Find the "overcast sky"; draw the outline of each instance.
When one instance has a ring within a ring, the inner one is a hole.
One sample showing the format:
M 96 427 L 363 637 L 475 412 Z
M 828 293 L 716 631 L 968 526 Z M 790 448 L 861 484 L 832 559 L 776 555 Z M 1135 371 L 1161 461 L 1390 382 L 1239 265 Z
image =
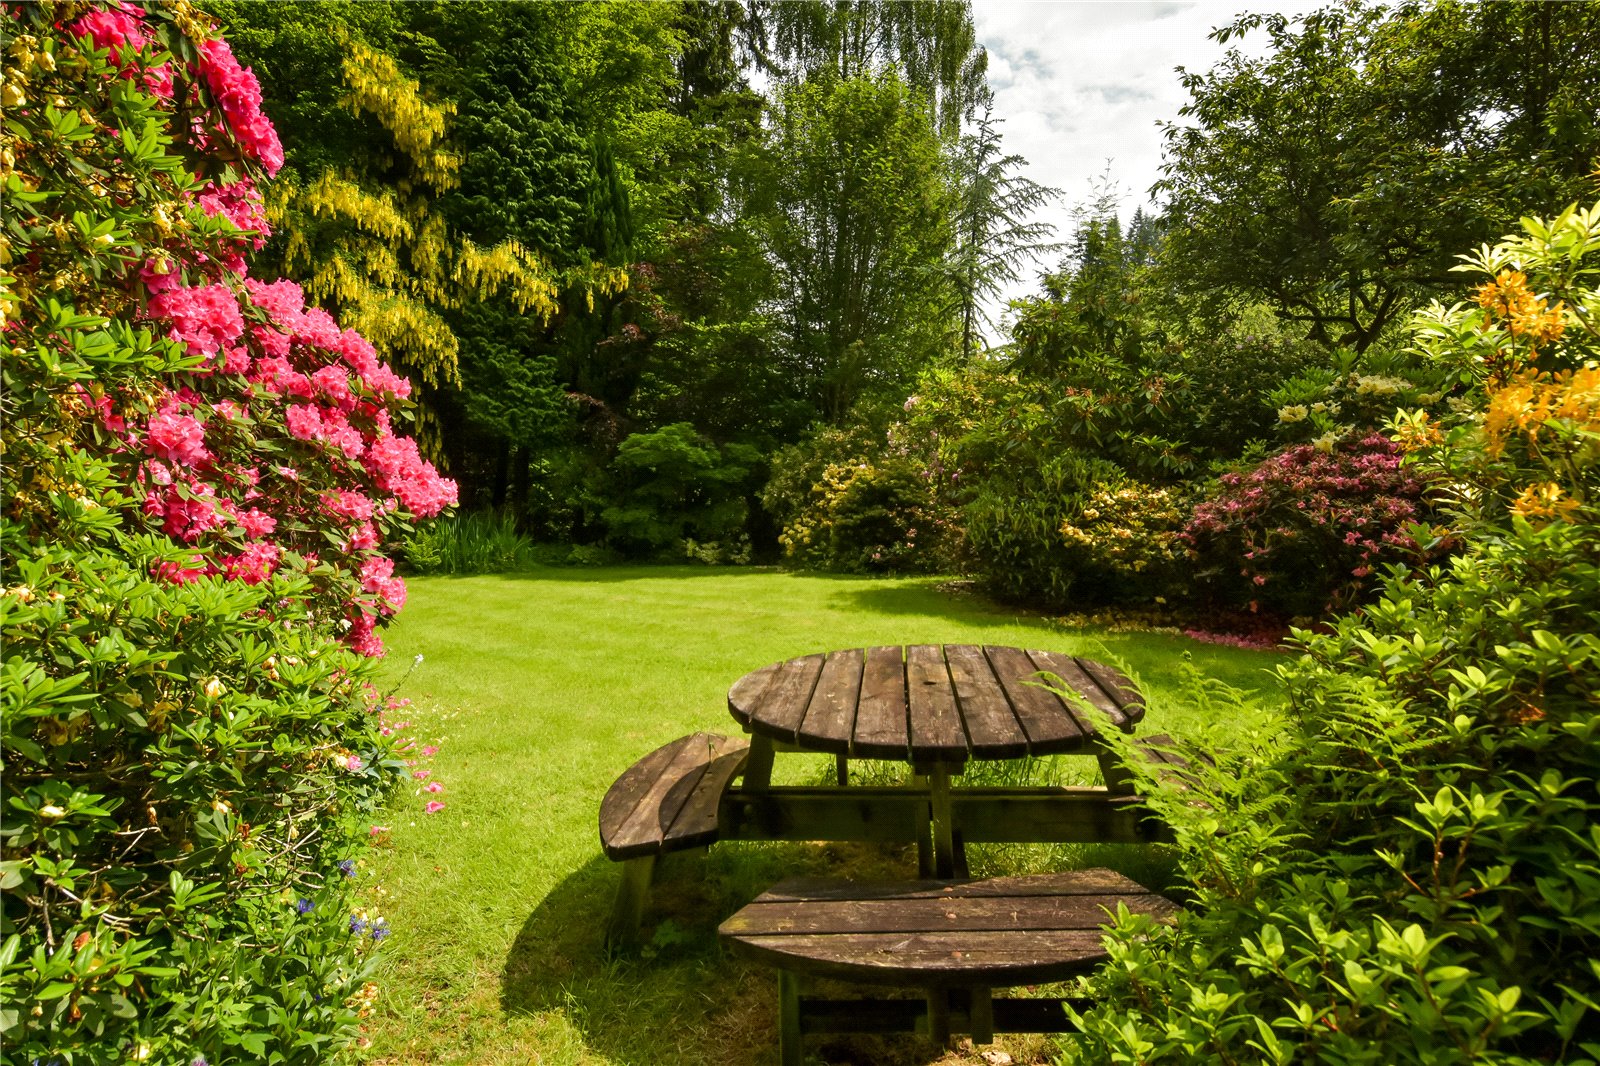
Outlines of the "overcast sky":
M 1322 5 L 1292 0 L 1169 2 L 1155 0 L 973 0 L 978 40 L 989 52 L 989 76 L 1005 150 L 1027 158 L 1026 176 L 1062 191 L 1056 203 L 1039 216 L 1057 226 L 1057 240 L 1069 237 L 1073 207 L 1094 200 L 1096 180 L 1107 169 L 1123 195 L 1120 213 L 1125 219 L 1147 199 L 1149 187 L 1158 179 L 1162 144 L 1158 122 L 1175 120 L 1187 98 L 1174 67 L 1208 70 L 1227 50 L 1207 37 L 1212 30 L 1246 11 L 1304 12 Z M 1264 32 L 1231 43 L 1246 51 L 1260 51 Z M 1006 298 L 1035 291 L 1034 270 Z

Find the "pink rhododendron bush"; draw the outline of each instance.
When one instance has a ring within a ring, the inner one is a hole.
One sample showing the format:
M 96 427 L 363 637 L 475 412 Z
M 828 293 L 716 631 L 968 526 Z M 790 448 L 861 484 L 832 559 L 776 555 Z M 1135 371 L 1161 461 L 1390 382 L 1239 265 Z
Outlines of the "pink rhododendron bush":
M 8 1062 L 324 1062 L 355 1037 L 378 992 L 366 973 L 373 944 L 389 933 L 362 877 L 373 812 L 406 769 L 408 741 L 368 679 L 383 649 L 377 630 L 406 598 L 383 547 L 393 533 L 454 503 L 455 491 L 399 432 L 411 386 L 379 361 L 370 343 L 306 302 L 294 283 L 249 278 L 245 259 L 267 234 L 257 185 L 284 162 L 255 81 L 206 18 L 179 4 L 5 4 L 4 41 L 0 337 L 4 358 L 3 438 L 4 828 L 0 1019 Z

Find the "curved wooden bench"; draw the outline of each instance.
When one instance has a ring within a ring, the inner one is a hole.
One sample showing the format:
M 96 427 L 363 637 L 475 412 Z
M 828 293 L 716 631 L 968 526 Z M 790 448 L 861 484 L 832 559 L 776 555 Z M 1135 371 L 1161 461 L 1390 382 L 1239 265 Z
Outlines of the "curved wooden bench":
M 1059 999 L 991 999 L 990 988 L 1057 981 L 1084 973 L 1107 959 L 1100 932 L 1120 903 L 1133 911 L 1165 917 L 1176 912 L 1175 904 L 1111 870 L 1096 869 L 1066 873 L 973 880 L 866 883 L 802 877 L 781 882 L 725 921 L 719 931 L 737 953 L 780 969 L 780 1053 L 783 1066 L 799 1066 L 801 1037 L 808 1032 L 902 1031 L 923 1027 L 937 1041 L 947 1040 L 951 1032 L 969 1032 L 978 1043 L 991 1040 L 995 1032 L 1056 1032 L 1071 1028 Z M 799 997 L 800 975 L 926 989 L 928 1000 L 825 1000 Z
M 624 863 L 623 877 L 606 938 L 615 946 L 635 941 L 657 856 L 707 845 L 718 839 L 718 804 L 731 781 L 744 769 L 749 740 L 699 732 L 671 742 L 641 758 L 615 781 L 602 800 L 599 813 L 600 842 L 607 858 Z

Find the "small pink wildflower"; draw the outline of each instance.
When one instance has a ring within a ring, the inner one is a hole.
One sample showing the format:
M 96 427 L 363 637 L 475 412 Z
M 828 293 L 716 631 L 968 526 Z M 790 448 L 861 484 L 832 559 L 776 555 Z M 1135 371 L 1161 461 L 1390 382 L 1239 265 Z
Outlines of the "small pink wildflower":
M 437 793 L 443 791 L 444 786 L 440 783 L 435 781 L 425 785 L 423 790 L 429 793 Z
M 350 771 L 358 771 L 362 769 L 364 764 L 360 757 L 352 754 L 345 759 L 345 768 Z
M 421 780 L 426 780 L 431 774 L 431 770 L 421 770 L 413 771 L 412 775 L 414 779 Z
M 423 810 L 427 814 L 434 814 L 444 809 L 446 804 L 439 801 L 429 801 Z
M 421 751 L 423 756 L 430 757 L 434 756 L 438 750 L 438 746 L 424 746 Z

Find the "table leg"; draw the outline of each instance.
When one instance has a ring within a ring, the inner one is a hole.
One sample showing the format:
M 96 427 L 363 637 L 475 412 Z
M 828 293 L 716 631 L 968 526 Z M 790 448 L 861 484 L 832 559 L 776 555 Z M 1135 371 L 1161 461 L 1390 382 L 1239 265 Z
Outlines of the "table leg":
M 933 852 L 931 844 L 931 826 L 929 806 L 918 804 L 914 833 L 918 852 L 918 877 L 923 878 L 933 878 L 936 874 Z M 928 788 L 928 779 L 926 775 L 913 773 L 908 778 L 908 787 L 918 790 Z
M 836 757 L 836 770 L 837 784 L 842 787 L 848 785 L 849 767 L 848 755 L 843 754 L 838 754 Z
M 742 789 L 751 792 L 765 792 L 770 786 L 775 753 L 774 745 L 771 738 L 760 734 L 752 734 L 742 779 Z
M 1106 787 L 1109 792 L 1122 795 L 1134 794 L 1135 790 L 1133 777 L 1120 762 L 1111 748 L 1103 743 L 1096 742 L 1095 751 Z
M 929 779 L 933 845 L 936 877 L 947 878 L 958 876 L 950 792 L 950 770 L 946 764 L 935 764 L 930 768 Z
M 928 1038 L 942 1047 L 948 1044 L 950 1038 L 951 1016 L 949 994 L 948 989 L 931 989 L 927 992 L 928 1012 Z

